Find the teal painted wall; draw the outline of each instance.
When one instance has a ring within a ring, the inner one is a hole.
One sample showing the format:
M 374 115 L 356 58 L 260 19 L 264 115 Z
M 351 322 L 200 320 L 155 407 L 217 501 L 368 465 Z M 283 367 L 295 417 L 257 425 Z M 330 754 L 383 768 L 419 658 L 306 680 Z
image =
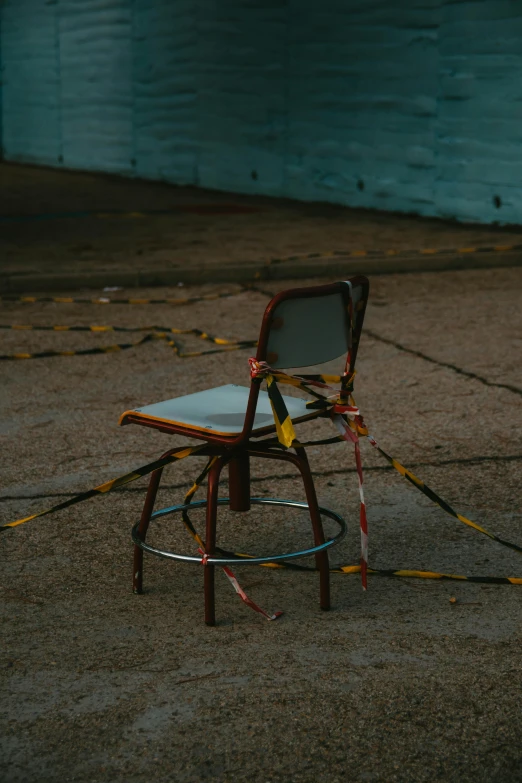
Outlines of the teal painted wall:
M 1 41 L 2 41 L 1 28 L 2 24 L 1 13 L 0 14 L 0 160 L 2 159 L 4 154 L 3 143 L 3 124 L 2 101 L 2 96 L 3 74 L 2 62 Z
M 153 0 L 133 0 L 133 14 L 132 44 L 133 58 L 131 77 L 133 88 L 133 164 L 136 174 L 141 177 L 163 179 L 178 183 L 198 183 L 198 152 L 200 147 L 198 118 L 200 109 L 198 101 L 199 68 L 197 54 L 196 6 L 194 0 L 164 0 L 160 3 Z
M 17 4 L 15 0 L 0 3 L 0 54 L 2 65 L 2 121 L 4 156 L 8 159 L 34 161 L 53 165 L 61 162 L 60 85 L 57 51 L 57 33 L 55 23 L 55 7 L 40 0 L 23 0 Z
M 4 0 L 0 5 L 0 41 L 3 145 L 6 159 L 120 173 L 238 192 L 266 194 L 486 222 L 522 222 L 522 0 L 300 0 Z

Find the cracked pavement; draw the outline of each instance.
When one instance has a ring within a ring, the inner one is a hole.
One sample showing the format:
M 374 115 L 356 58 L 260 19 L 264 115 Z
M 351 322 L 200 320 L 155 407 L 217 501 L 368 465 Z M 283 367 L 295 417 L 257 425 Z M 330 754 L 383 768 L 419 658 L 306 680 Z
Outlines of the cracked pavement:
M 5 783 L 36 781 L 254 781 L 340 781 L 514 783 L 522 779 L 520 708 L 522 587 L 371 577 L 365 594 L 356 576 L 332 575 L 333 611 L 319 612 L 317 575 L 238 567 L 239 582 L 261 607 L 285 610 L 282 619 L 270 624 L 239 601 L 225 578 L 217 572 L 217 628 L 203 625 L 202 569 L 145 557 L 144 596 L 132 595 L 130 528 L 140 513 L 145 484 L 143 480 L 119 490 L 0 535 L 2 569 L 1 758 Z M 358 359 L 355 397 L 378 444 L 421 477 L 461 513 L 503 537 L 522 544 L 520 481 L 522 460 L 521 270 L 506 269 L 372 277 L 368 310 Z M 1 521 L 28 515 L 141 465 L 183 440 L 138 427 L 116 427 L 122 410 L 230 382 L 248 385 L 248 349 L 180 360 L 162 340 L 117 353 L 2 362 L 0 431 L 3 439 Z M 371 565 L 486 575 L 522 576 L 522 558 L 445 515 L 386 465 L 374 450 L 363 444 Z M 215 290 L 238 290 L 237 296 L 183 307 L 2 303 L 1 324 L 146 326 L 151 323 L 204 330 L 231 339 L 256 339 L 267 295 L 224 285 L 184 289 L 190 296 Z M 344 443 L 309 450 L 320 502 L 346 516 L 350 534 L 329 556 L 332 564 L 358 561 L 358 491 L 352 451 Z M 246 514 L 220 513 L 219 544 L 260 554 L 310 543 L 308 517 L 299 511 L 254 510 Z M 111 333 L 2 331 L 3 352 L 79 349 L 114 343 Z M 303 490 L 291 469 L 253 460 L 254 494 L 302 499 Z M 203 463 L 197 456 L 166 469 L 157 507 L 178 503 Z M 175 518 L 154 523 L 150 540 L 192 554 L 192 542 Z M 333 433 L 327 421 L 301 425 L 302 437 L 326 437 Z M 180 289 L 144 289 L 131 296 L 180 297 Z M 206 348 L 199 338 L 189 335 L 178 338 L 187 350 Z M 269 285 L 273 291 L 299 284 L 288 281 Z

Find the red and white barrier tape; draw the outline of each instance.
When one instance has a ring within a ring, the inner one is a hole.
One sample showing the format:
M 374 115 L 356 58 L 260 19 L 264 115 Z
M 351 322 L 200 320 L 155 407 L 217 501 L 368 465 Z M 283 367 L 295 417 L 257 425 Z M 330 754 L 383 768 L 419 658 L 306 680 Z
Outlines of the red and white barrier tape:
M 272 614 L 269 613 L 256 604 L 245 592 L 240 585 L 235 575 L 229 567 L 225 566 L 220 566 L 236 592 L 244 603 L 252 609 L 260 614 L 270 621 L 276 620 L 283 615 L 283 611 L 277 611 Z M 207 565 L 209 555 L 199 548 L 198 551 L 202 556 L 201 565 Z

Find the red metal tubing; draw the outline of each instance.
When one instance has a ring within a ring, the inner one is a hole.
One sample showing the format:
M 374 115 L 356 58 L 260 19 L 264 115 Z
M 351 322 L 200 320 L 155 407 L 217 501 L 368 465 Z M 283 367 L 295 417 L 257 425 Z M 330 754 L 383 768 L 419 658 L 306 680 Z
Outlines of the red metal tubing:
M 229 461 L 229 486 L 230 510 L 237 512 L 245 512 L 250 510 L 250 464 L 248 452 L 244 449 L 240 451 L 235 452 Z
M 153 511 L 157 492 L 161 479 L 163 468 L 160 468 L 151 474 L 150 480 L 138 530 L 138 535 L 141 540 L 145 541 L 146 536 Z M 133 592 L 137 594 L 142 594 L 143 590 L 143 550 L 135 544 L 134 548 L 133 571 Z
M 227 461 L 227 457 L 222 457 L 215 462 L 208 475 L 206 518 L 205 554 L 210 555 L 215 555 L 216 537 L 217 505 L 220 473 Z M 204 564 L 204 591 L 205 613 L 205 623 L 210 626 L 215 626 L 215 591 L 214 586 L 215 566 Z
M 273 459 L 290 462 L 298 467 L 302 477 L 309 509 L 315 544 L 319 545 L 325 543 L 325 538 L 314 485 L 305 450 L 301 447 L 296 449 L 296 455 L 284 451 L 278 452 L 253 448 L 248 449 L 250 455 L 263 458 Z M 326 550 L 315 555 L 316 564 L 320 577 L 320 608 L 326 611 L 330 609 L 330 577 L 328 552 Z

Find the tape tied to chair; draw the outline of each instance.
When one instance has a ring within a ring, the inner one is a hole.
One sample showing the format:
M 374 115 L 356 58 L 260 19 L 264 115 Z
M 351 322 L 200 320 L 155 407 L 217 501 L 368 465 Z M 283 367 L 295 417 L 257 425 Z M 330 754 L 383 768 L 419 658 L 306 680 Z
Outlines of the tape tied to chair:
M 522 547 L 498 536 L 457 512 L 420 479 L 384 451 L 369 433 L 352 396 L 354 373 L 346 373 L 342 376 L 320 375 L 291 376 L 251 359 L 251 377 L 272 377 L 269 394 L 275 416 L 280 415 L 285 426 L 278 429 L 276 420 L 277 439 L 274 444 L 287 448 L 291 436 L 290 446 L 298 447 L 325 444 L 348 440 L 359 446 L 359 436 L 367 437 L 370 442 L 396 471 L 449 515 L 498 543 L 522 554 Z M 278 381 L 301 389 L 316 398 L 306 406 L 310 409 L 321 409 L 329 413 L 340 431 L 339 435 L 328 439 L 305 442 L 297 440 L 282 397 L 277 386 Z M 200 446 L 175 448 L 165 456 L 87 491 L 83 492 L 49 508 L 21 519 L 0 525 L 1 533 L 37 518 L 45 516 L 92 498 L 118 489 L 167 465 L 203 451 L 208 446 L 205 442 Z M 330 569 L 332 573 L 355 574 L 363 573 L 391 577 L 468 581 L 477 583 L 522 585 L 522 577 L 472 576 L 448 573 L 407 569 L 379 569 L 364 567 L 362 560 L 359 565 L 340 565 Z M 185 503 L 190 502 L 206 476 L 216 458 L 212 457 L 187 493 Z M 317 568 L 290 562 L 263 563 L 260 567 L 281 568 L 309 572 Z M 184 510 L 183 519 L 186 527 L 200 547 L 205 546 Z M 364 503 L 362 491 L 362 465 L 359 452 L 356 448 L 356 460 L 361 492 L 361 511 Z M 226 556 L 249 558 L 248 554 L 228 551 L 216 546 L 216 551 Z M 361 517 L 361 536 L 363 553 L 367 542 L 367 529 L 363 526 Z M 271 619 L 276 619 L 281 613 L 270 615 L 259 608 L 255 609 Z M 328 397 L 318 393 L 316 389 L 335 392 Z M 341 387 L 336 390 L 331 383 L 340 383 Z M 271 438 L 263 440 L 264 445 L 271 444 Z
M 17 527 L 36 518 L 48 515 L 99 495 L 108 493 L 164 467 L 173 462 L 182 460 L 207 448 L 207 443 L 193 447 L 179 447 L 169 454 L 155 461 L 71 498 L 50 508 L 37 513 L 0 526 L 0 532 Z M 241 586 L 230 568 L 225 566 L 221 568 L 243 602 L 255 611 L 259 613 L 269 620 L 275 620 L 282 616 L 283 611 L 277 611 L 271 614 L 267 612 L 250 599 Z M 202 564 L 205 565 L 209 555 L 205 552 L 205 544 L 193 526 L 185 510 L 182 517 L 187 529 L 198 545 L 198 550 L 202 556 Z M 215 462 L 218 457 L 211 457 L 191 488 L 186 495 L 185 502 L 189 502 Z
M 344 573 L 355 573 L 360 570 L 363 589 L 367 589 L 367 573 L 380 573 L 393 576 L 418 575 L 425 574 L 424 578 L 446 578 L 499 583 L 522 584 L 522 579 L 511 577 L 469 577 L 431 572 L 409 571 L 403 569 L 385 570 L 368 568 L 368 530 L 363 485 L 363 473 L 359 437 L 367 437 L 369 442 L 397 472 L 449 515 L 500 544 L 522 554 L 522 547 L 496 535 L 456 511 L 420 479 L 384 451 L 370 433 L 352 395 L 355 372 L 345 372 L 343 376 L 321 375 L 290 375 L 271 367 L 265 362 L 249 358 L 251 377 L 266 379 L 278 440 L 283 448 L 317 445 L 319 441 L 304 443 L 298 441 L 282 395 L 276 383 L 288 384 L 316 398 L 307 404 L 307 408 L 323 410 L 329 415 L 339 432 L 336 440 L 353 441 L 359 486 L 360 506 L 361 559 L 360 568 L 351 566 L 339 568 Z M 327 397 L 314 390 L 321 389 L 331 393 Z M 335 388 L 332 383 L 339 384 L 339 388 Z
M 244 591 L 232 570 L 226 566 L 221 566 L 224 573 L 243 602 L 248 606 L 269 620 L 275 620 L 282 616 L 283 611 L 277 611 L 271 614 L 257 605 Z M 199 535 L 191 521 L 186 509 L 182 510 L 182 520 L 187 530 L 198 546 L 198 551 L 202 556 L 202 565 L 206 565 L 209 556 L 205 551 L 205 543 Z M 190 504 L 199 488 L 218 458 L 217 455 L 209 458 L 204 468 L 195 480 L 192 486 L 185 495 L 184 501 L 184 505 Z M 216 546 L 216 551 L 221 554 L 224 550 Z
M 466 581 L 485 584 L 522 585 L 522 577 L 516 577 L 468 575 L 403 568 L 381 569 L 368 567 L 366 574 L 387 577 L 438 580 Z M 317 572 L 316 567 L 299 564 L 293 561 L 261 563 L 257 565 L 264 568 L 283 569 L 304 572 Z M 202 484 L 216 458 L 210 458 L 207 464 L 185 496 L 184 505 L 191 503 L 197 491 Z M 361 563 L 332 566 L 329 572 L 346 575 L 355 575 L 361 573 Z M 198 544 L 203 547 L 203 542 L 189 517 L 186 508 L 182 513 L 182 518 L 189 533 Z M 473 527 L 499 543 L 512 548 L 520 552 L 521 548 L 510 542 L 500 539 L 469 520 L 465 521 Z M 216 546 L 216 553 L 228 558 L 233 557 L 249 559 L 254 556 L 248 554 L 229 550 Z M 295 443 L 296 446 L 305 447 L 313 445 L 329 445 L 335 442 L 339 442 L 340 438 L 336 437 L 328 439 Z M 447 503 L 441 499 L 420 480 L 415 477 L 418 483 L 413 484 L 419 488 L 420 482 L 429 492 L 429 497 L 442 508 L 449 507 Z M 403 472 L 411 474 L 394 459 L 394 466 L 402 476 Z M 461 521 L 466 519 L 455 513 L 451 514 Z M 393 459 L 379 449 L 384 456 L 389 460 Z M 264 443 L 271 443 L 269 438 Z
M 359 434 L 364 435 L 368 434 L 361 415 L 351 394 L 355 372 L 345 372 L 344 376 L 333 376 L 320 374 L 308 375 L 291 375 L 272 368 L 265 362 L 251 357 L 249 361 L 251 378 L 265 378 L 269 398 L 279 441 L 284 448 L 290 448 L 297 440 L 294 428 L 283 397 L 277 386 L 278 382 L 298 388 L 316 398 L 307 407 L 326 411 L 339 430 L 339 438 L 353 443 L 358 480 L 360 501 L 361 571 L 361 581 L 363 590 L 367 590 L 368 548 L 368 529 L 363 484 L 363 472 L 359 441 Z M 314 389 L 319 389 L 332 393 L 327 397 Z M 339 389 L 333 388 L 332 383 L 340 384 Z
M 221 566 L 222 570 L 229 581 L 232 585 L 236 593 L 246 605 L 254 611 L 264 616 L 267 620 L 272 621 L 279 619 L 284 614 L 280 610 L 270 613 L 263 609 L 250 598 L 243 589 L 232 570 L 227 566 Z M 202 556 L 201 564 L 206 566 L 209 555 L 204 550 L 199 547 L 198 551 Z

